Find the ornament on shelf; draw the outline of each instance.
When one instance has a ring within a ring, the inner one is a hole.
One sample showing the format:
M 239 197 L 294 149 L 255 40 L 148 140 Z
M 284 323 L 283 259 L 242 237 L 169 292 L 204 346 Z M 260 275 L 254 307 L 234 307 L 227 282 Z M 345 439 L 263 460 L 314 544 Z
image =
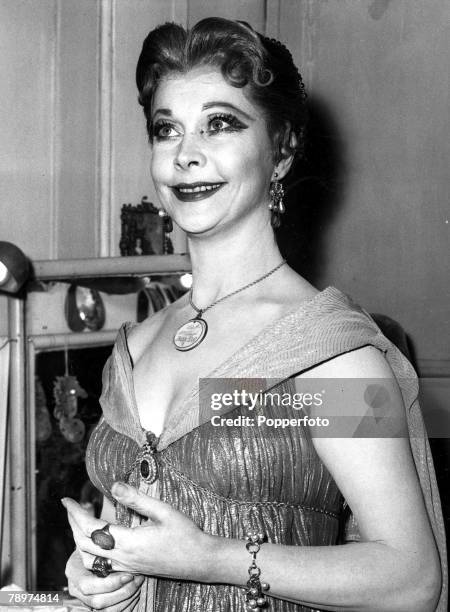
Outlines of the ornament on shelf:
M 70 443 L 77 443 L 81 442 L 85 434 L 85 426 L 82 420 L 76 417 L 78 410 L 78 398 L 86 398 L 88 393 L 81 387 L 76 377 L 68 374 L 68 351 L 66 347 L 65 352 L 65 372 L 64 376 L 59 376 L 55 379 L 53 392 L 55 401 L 54 416 L 59 422 L 59 427 L 62 434 Z
M 124 256 L 162 254 L 173 254 L 173 245 L 169 235 L 173 228 L 171 218 L 166 214 L 161 211 L 149 201 L 147 196 L 143 196 L 140 203 L 134 207 L 132 204 L 123 204 L 121 211 L 121 236 L 119 246 L 121 255 Z

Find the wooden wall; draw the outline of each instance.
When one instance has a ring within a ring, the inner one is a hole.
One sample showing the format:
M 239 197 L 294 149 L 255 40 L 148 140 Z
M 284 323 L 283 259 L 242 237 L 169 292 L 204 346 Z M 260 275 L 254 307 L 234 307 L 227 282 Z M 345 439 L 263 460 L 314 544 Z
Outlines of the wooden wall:
M 448 172 L 449 164 L 449 41 L 450 5 L 446 0 L 227 0 L 0 0 L 0 32 L 2 99 L 0 106 L 0 197 L 1 215 L 0 238 L 10 240 L 35 259 L 117 255 L 121 204 L 127 202 L 137 203 L 143 194 L 155 198 L 148 173 L 149 157 L 142 112 L 135 99 L 134 68 L 145 33 L 157 24 L 169 20 L 191 24 L 208 14 L 243 19 L 287 44 L 301 68 L 313 108 L 326 126 L 323 152 L 331 144 L 337 159 L 334 191 L 322 211 L 316 211 L 319 223 L 304 250 L 321 252 L 313 276 L 320 288 L 330 283 L 350 293 L 370 311 L 385 313 L 399 320 L 413 340 L 424 373 L 450 373 L 449 313 L 450 287 Z M 295 205 L 301 209 L 303 202 L 300 191 Z

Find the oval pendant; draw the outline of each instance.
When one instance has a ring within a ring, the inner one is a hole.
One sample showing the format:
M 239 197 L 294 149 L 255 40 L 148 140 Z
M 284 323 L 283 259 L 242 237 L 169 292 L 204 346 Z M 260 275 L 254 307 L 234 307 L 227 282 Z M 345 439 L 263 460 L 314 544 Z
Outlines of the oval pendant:
M 190 320 L 186 323 L 179 327 L 174 336 L 173 339 L 174 344 L 177 350 L 183 351 L 187 351 L 191 350 L 200 344 L 206 336 L 208 328 L 206 321 L 201 318 L 195 318 Z
M 158 468 L 156 460 L 153 454 L 145 454 L 142 458 L 140 462 L 140 474 L 143 480 L 148 484 L 153 484 L 158 478 Z

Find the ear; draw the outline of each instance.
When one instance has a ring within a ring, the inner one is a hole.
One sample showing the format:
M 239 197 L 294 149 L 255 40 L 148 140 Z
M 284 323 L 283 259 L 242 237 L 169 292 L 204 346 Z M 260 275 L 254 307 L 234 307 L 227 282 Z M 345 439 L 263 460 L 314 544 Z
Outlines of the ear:
M 274 181 L 275 179 L 280 180 L 286 176 L 290 169 L 294 160 L 295 152 L 298 146 L 298 140 L 297 136 L 293 131 L 290 126 L 287 126 L 282 141 L 280 149 L 280 159 L 278 160 L 273 172 L 271 181 Z

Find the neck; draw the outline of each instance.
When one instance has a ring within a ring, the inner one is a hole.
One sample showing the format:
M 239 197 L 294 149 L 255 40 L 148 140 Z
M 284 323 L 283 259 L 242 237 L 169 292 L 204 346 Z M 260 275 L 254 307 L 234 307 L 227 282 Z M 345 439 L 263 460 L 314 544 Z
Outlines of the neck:
M 192 299 L 198 308 L 204 308 L 216 300 L 264 275 L 280 263 L 282 260 L 271 225 L 267 222 L 250 233 L 243 222 L 241 229 L 233 228 L 229 233 L 224 231 L 214 236 L 188 236 L 189 249 L 191 257 L 193 280 L 193 290 Z

